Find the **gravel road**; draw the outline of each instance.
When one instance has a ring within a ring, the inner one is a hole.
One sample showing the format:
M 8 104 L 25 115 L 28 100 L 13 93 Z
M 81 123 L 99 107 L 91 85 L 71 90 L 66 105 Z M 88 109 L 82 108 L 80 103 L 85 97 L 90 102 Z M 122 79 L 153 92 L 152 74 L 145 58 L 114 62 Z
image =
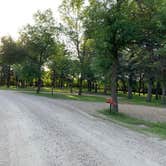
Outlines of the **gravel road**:
M 112 123 L 92 116 L 80 109 L 75 108 L 75 106 L 68 101 L 56 100 L 7 91 L 0 91 L 0 166 L 166 166 L 166 141 L 153 137 L 149 137 Z M 82 106 L 86 108 L 86 104 Z

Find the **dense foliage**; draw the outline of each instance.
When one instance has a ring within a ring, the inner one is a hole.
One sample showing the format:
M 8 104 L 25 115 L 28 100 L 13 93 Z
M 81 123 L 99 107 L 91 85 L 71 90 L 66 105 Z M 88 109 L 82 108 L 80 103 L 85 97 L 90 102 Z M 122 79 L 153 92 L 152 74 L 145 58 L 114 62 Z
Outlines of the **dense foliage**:
M 128 94 L 128 98 L 132 99 L 133 92 L 147 96 L 146 101 L 151 102 L 153 95 L 164 104 L 166 104 L 166 5 L 164 0 L 116 0 L 89 0 L 88 2 L 83 0 L 63 0 L 60 9 L 60 13 L 62 20 L 60 24 L 56 23 L 50 9 L 43 11 L 38 11 L 34 16 L 34 25 L 27 24 L 21 31 L 19 39 L 15 41 L 9 36 L 5 36 L 1 38 L 0 53 L 0 84 L 8 87 L 12 84 L 18 87 L 25 87 L 32 86 L 37 87 L 38 94 L 42 86 L 48 86 L 52 87 L 52 94 L 55 87 L 64 88 L 70 88 L 71 93 L 73 93 L 73 87 L 78 90 L 79 96 L 87 88 L 88 92 L 100 92 L 105 94 L 110 93 L 113 100 L 116 104 L 112 106 L 114 111 L 118 111 L 118 90 Z

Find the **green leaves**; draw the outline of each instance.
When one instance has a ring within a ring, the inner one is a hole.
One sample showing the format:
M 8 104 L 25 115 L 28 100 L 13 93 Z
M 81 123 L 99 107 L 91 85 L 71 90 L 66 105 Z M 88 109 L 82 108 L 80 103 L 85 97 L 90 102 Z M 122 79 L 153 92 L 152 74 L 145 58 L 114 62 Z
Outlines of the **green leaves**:
M 27 54 L 26 50 L 19 44 L 14 41 L 10 36 L 5 36 L 3 37 L 2 37 L 1 41 L 2 45 L 1 43 L 0 53 L 0 57 L 2 62 L 3 63 L 7 65 L 11 65 L 15 63 L 21 63 L 25 58 Z
M 34 15 L 34 19 L 35 23 L 34 25 L 29 25 L 25 26 L 23 30 L 20 32 L 21 36 L 21 40 L 22 42 L 27 48 L 30 51 L 30 55 L 34 58 L 32 59 L 36 59 L 36 63 L 40 65 L 44 65 L 43 64 L 52 53 L 54 48 L 55 42 L 56 29 L 55 25 L 55 21 L 53 17 L 52 13 L 53 12 L 49 9 L 43 12 L 39 11 Z

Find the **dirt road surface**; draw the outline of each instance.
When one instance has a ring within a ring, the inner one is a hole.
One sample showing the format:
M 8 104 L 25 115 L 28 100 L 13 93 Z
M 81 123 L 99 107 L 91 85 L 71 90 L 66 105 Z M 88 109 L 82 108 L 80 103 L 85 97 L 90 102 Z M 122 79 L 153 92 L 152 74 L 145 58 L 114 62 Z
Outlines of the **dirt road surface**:
M 77 108 L 75 105 L 68 101 L 48 99 L 49 98 L 28 95 L 15 92 L 5 91 L 0 91 L 0 166 L 166 166 L 166 141 L 159 138 L 147 136 L 130 130 L 110 122 L 104 121 L 98 118 L 96 118 L 84 111 L 88 105 L 82 103 L 82 108 L 85 109 Z

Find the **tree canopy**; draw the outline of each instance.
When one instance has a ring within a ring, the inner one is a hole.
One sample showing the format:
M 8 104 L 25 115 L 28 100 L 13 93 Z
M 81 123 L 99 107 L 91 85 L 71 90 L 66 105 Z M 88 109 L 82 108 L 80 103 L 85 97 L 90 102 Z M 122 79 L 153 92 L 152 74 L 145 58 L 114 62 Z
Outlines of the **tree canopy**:
M 118 93 L 128 93 L 127 97 L 132 100 L 134 93 L 146 96 L 146 101 L 151 102 L 154 97 L 162 103 L 166 104 L 166 10 L 166 2 L 163 0 L 115 0 L 63 0 L 59 8 L 61 20 L 59 24 L 53 17 L 53 12 L 49 9 L 42 11 L 38 11 L 33 15 L 34 23 L 25 25 L 20 32 L 19 38 L 15 41 L 9 36 L 5 36 L 1 38 L 0 49 L 0 77 L 1 85 L 5 84 L 8 86 L 13 85 L 25 87 L 30 86 L 35 86 L 38 93 L 43 86 L 50 86 L 53 94 L 55 88 L 70 88 L 70 92 L 76 91 L 81 96 L 83 92 L 94 93 L 98 92 L 111 95 L 113 101 L 112 110 L 118 112 Z

